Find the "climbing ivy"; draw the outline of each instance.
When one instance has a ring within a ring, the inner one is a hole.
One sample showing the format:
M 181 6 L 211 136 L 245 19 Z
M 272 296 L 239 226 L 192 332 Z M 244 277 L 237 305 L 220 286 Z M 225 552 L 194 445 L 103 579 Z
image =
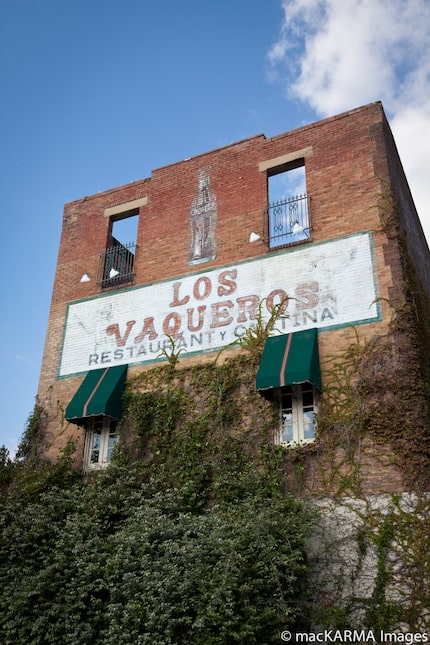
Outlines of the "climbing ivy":
M 430 532 L 430 500 L 428 495 L 404 493 L 373 497 L 353 498 L 344 498 L 330 505 L 330 513 L 322 513 L 323 521 L 319 528 L 317 546 L 310 558 L 310 565 L 314 571 L 311 586 L 315 612 L 313 621 L 327 628 L 338 629 L 366 628 L 378 636 L 382 632 L 407 631 L 426 633 L 430 627 L 429 617 L 430 601 L 428 594 L 430 583 L 430 556 L 428 547 Z M 324 571 L 316 562 L 316 558 L 326 565 Z
M 284 492 L 279 450 L 269 448 L 268 425 L 258 423 L 259 416 L 249 405 L 248 389 L 256 358 L 241 356 L 228 363 L 180 369 L 167 364 L 133 378 L 127 386 L 121 432 L 122 442 L 109 469 L 84 480 L 73 474 L 70 450 L 61 463 L 35 467 L 31 459 L 22 460 L 20 474 L 8 486 L 0 511 L 1 643 L 78 643 L 87 644 L 172 643 L 222 645 L 226 643 L 278 643 L 280 631 L 306 625 L 304 606 L 307 571 L 305 541 L 315 515 L 302 501 Z
M 392 256 L 398 258 L 398 266 L 393 268 L 396 279 L 388 299 L 379 302 L 391 317 L 383 332 L 366 338 L 365 331 L 351 328 L 351 343 L 323 363 L 324 391 L 318 417 L 318 438 L 314 445 L 291 452 L 286 457 L 291 482 L 299 467 L 302 474 L 301 489 L 315 481 L 319 494 L 335 500 L 323 514 L 325 527 L 318 535 L 318 553 L 311 560 L 315 576 L 311 590 L 317 609 L 314 620 L 325 627 L 339 629 L 364 627 L 379 635 L 380 630 L 427 632 L 429 628 L 430 604 L 427 590 L 430 586 L 430 561 L 428 548 L 430 537 L 430 502 L 428 494 L 430 483 L 429 365 L 430 343 L 430 306 L 407 252 L 406 243 L 400 228 L 396 204 L 390 193 L 378 197 L 382 229 L 374 234 L 383 234 L 395 251 Z M 367 464 L 370 460 L 379 477 L 379 493 L 383 487 L 383 473 L 398 475 L 397 488 L 405 493 L 370 497 Z
M 284 309 L 280 305 L 266 325 L 261 316 L 237 345 L 245 351 L 225 360 L 190 366 L 183 362 L 173 341 L 163 354 L 167 362 L 133 376 L 127 383 L 120 429 L 121 441 L 108 470 L 82 480 L 72 468 L 74 446 L 69 444 L 55 465 L 42 460 L 39 448 L 43 434 L 44 409 L 37 405 L 30 418 L 15 462 L 3 451 L 0 455 L 0 613 L 0 641 L 6 643 L 119 643 L 173 643 L 219 645 L 226 643 L 279 643 L 280 631 L 310 628 L 312 621 L 322 627 L 384 629 L 428 629 L 430 572 L 428 541 L 430 533 L 428 496 L 430 448 L 428 420 L 430 381 L 424 356 L 428 355 L 430 309 L 407 257 L 391 201 L 387 198 L 381 208 L 381 232 L 397 242 L 404 256 L 404 299 L 381 302 L 392 311 L 391 322 L 384 327 L 385 332 L 366 339 L 364 331 L 350 329 L 350 343 L 322 364 L 325 387 L 320 406 L 317 442 L 291 450 L 273 445 L 273 432 L 279 421 L 279 409 L 255 395 L 255 377 L 263 344 Z M 383 508 L 368 497 L 362 463 L 366 449 L 373 450 L 382 445 L 414 495 L 406 506 L 404 496 L 391 495 Z M 346 537 L 337 523 L 336 503 L 319 516 L 301 499 L 317 488 L 321 496 L 342 497 L 342 517 L 355 522 Z M 319 556 L 312 555 L 310 537 L 318 536 Z M 319 527 L 332 519 L 326 544 Z M 326 579 L 331 564 L 334 580 Z
M 36 403 L 31 413 L 27 418 L 25 430 L 22 437 L 17 450 L 17 459 L 32 459 L 34 463 L 38 461 L 42 429 L 42 421 L 44 413 L 43 407 L 36 401 Z
M 167 365 L 137 375 L 128 382 L 125 403 L 123 447 L 131 462 L 140 462 L 141 476 L 147 481 L 156 480 L 158 484 L 179 489 L 187 500 L 187 510 L 197 510 L 214 503 L 221 505 L 255 494 L 257 490 L 270 494 L 283 492 L 282 466 L 283 452 L 274 446 L 271 437 L 274 421 L 271 410 L 255 393 L 255 375 L 259 358 L 254 354 L 240 354 L 221 365 L 210 363 L 181 368 Z

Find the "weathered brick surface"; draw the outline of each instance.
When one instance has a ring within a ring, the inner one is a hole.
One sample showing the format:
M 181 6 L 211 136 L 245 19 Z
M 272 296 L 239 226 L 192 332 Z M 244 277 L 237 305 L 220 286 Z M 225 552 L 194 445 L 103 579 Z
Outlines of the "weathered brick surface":
M 61 421 L 61 414 L 83 377 L 57 379 L 67 304 L 101 294 L 101 289 L 95 281 L 100 253 L 107 245 L 110 221 L 104 209 L 147 197 L 147 204 L 140 207 L 136 259 L 136 286 L 203 271 L 203 267 L 190 267 L 187 262 L 189 239 L 189 209 L 197 190 L 197 174 L 201 169 L 210 172 L 211 185 L 217 199 L 216 258 L 205 266 L 209 269 L 269 254 L 264 242 L 249 243 L 250 231 L 263 233 L 263 213 L 267 203 L 267 174 L 259 170 L 259 163 L 301 150 L 312 148 L 305 160 L 307 190 L 311 200 L 312 244 L 364 231 L 374 232 L 374 257 L 383 318 L 381 322 L 359 326 L 358 333 L 364 337 L 385 330 L 391 313 L 384 299 L 402 298 L 403 271 L 397 240 L 387 236 L 381 228 L 378 196 L 395 182 L 395 192 L 407 212 L 399 215 L 399 224 L 406 231 L 411 253 L 417 256 L 424 279 L 430 274 L 428 252 L 381 104 L 375 103 L 268 139 L 260 135 L 154 170 L 150 177 L 66 204 L 64 210 L 63 226 L 39 387 L 39 402 L 47 410 L 46 437 L 50 455 L 55 455 L 65 444 L 70 434 L 79 438 L 79 452 L 83 444 L 83 430 Z M 322 358 L 346 347 L 354 338 L 354 332 L 346 327 L 319 334 L 320 353 Z M 91 275 L 91 282 L 80 283 L 83 273 Z M 132 372 L 145 368 L 133 367 Z

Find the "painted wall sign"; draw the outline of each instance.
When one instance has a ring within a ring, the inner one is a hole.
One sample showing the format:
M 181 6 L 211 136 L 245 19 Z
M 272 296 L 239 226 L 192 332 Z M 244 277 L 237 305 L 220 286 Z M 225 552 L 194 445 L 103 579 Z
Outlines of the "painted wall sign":
M 211 187 L 211 183 L 210 176 L 202 169 L 198 174 L 198 188 L 197 193 L 191 204 L 189 216 L 190 228 L 190 243 L 188 257 L 188 265 L 194 265 L 201 264 L 213 260 L 216 256 L 216 249 L 215 232 L 217 217 L 217 204 L 215 195 Z
M 369 234 L 360 234 L 328 242 L 293 249 L 254 260 L 174 279 L 69 304 L 66 318 L 59 376 L 63 377 L 104 366 L 147 362 L 156 360 L 162 347 L 169 347 L 168 335 L 176 339 L 176 347 L 194 353 L 214 351 L 231 343 L 255 322 L 261 300 L 264 314 L 268 316 L 273 305 L 288 297 L 287 310 L 288 318 L 280 322 L 281 331 L 286 332 L 316 327 L 323 328 L 368 322 L 380 318 L 372 257 L 372 240 Z

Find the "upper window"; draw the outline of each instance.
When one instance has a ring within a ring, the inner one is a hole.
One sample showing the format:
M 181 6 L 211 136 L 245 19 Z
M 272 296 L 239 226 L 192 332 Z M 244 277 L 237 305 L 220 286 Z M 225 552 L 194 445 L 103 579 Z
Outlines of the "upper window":
M 315 414 L 317 411 L 317 399 L 318 393 L 311 383 L 303 383 L 282 388 L 280 395 L 280 424 L 276 439 L 276 443 L 288 446 L 300 445 L 314 441 L 315 437 Z
M 87 430 L 84 462 L 86 470 L 95 470 L 105 467 L 110 463 L 114 446 L 117 444 L 118 436 L 116 429 L 116 421 L 106 416 L 94 417 L 89 419 Z
M 306 191 L 306 182 L 304 158 L 279 166 L 268 169 L 268 189 L 267 226 L 269 245 L 271 249 L 304 241 L 310 238 L 310 228 L 308 202 L 308 197 Z
M 120 285 L 133 281 L 135 272 L 135 260 L 138 220 L 139 216 L 137 210 L 131 213 L 115 215 L 110 218 L 110 229 L 107 247 L 101 254 L 99 261 L 98 282 L 103 288 Z

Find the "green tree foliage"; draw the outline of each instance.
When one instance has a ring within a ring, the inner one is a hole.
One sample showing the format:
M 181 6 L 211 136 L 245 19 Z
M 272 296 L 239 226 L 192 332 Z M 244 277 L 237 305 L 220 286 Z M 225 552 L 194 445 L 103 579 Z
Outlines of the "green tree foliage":
M 0 448 L 0 489 L 8 484 L 12 481 L 13 473 L 13 462 L 10 458 L 10 454 L 7 448 L 3 444 Z
M 242 359 L 234 366 L 207 366 L 183 375 L 168 364 L 149 385 L 141 379 L 129 388 L 121 433 L 124 441 L 109 469 L 84 480 L 72 470 L 73 447 L 69 445 L 55 465 L 43 462 L 32 444 L 40 439 L 38 419 L 41 411 L 31 417 L 31 431 L 25 434 L 25 448 L 13 464 L 5 452 L 0 463 L 1 480 L 0 515 L 0 642 L 5 645 L 94 644 L 119 645 L 148 644 L 214 645 L 279 643 L 280 632 L 301 624 L 306 591 L 305 541 L 314 517 L 304 504 L 284 492 L 278 451 L 268 445 L 267 428 L 256 428 L 248 411 L 243 419 L 234 400 L 247 377 Z
M 184 644 L 279 643 L 279 631 L 292 626 L 299 617 L 303 591 L 302 579 L 306 569 L 303 544 L 308 518 L 301 505 L 289 497 L 273 499 L 249 498 L 223 512 L 215 506 L 200 513 L 183 512 L 175 491 L 153 494 L 129 468 L 116 466 L 89 482 L 66 480 L 62 486 L 57 483 L 46 490 L 47 473 L 31 499 L 24 494 L 25 503 L 19 504 L 18 488 L 29 486 L 27 481 L 16 482 L 1 507 L 0 577 L 2 581 L 0 593 L 0 642 L 6 644 L 86 644 L 179 643 Z

